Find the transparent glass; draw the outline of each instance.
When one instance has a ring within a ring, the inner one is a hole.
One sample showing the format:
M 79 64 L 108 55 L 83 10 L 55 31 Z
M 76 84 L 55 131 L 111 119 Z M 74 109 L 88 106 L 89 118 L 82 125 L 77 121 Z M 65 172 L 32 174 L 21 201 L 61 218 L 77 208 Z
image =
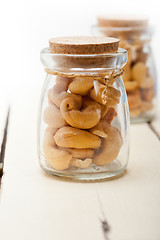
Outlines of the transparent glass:
M 127 165 L 129 156 L 129 114 L 127 98 L 125 89 L 121 75 L 121 70 L 124 66 L 127 60 L 127 50 L 119 49 L 117 53 L 112 54 L 92 55 L 63 55 L 50 53 L 48 48 L 41 50 L 41 60 L 47 73 L 41 97 L 38 121 L 38 151 L 40 166 L 47 172 L 52 175 L 65 177 L 75 180 L 89 180 L 106 179 L 121 174 L 125 169 Z
M 145 122 L 150 121 L 154 118 L 156 114 L 157 100 L 157 81 L 155 65 L 151 47 L 151 40 L 153 33 L 153 27 L 146 26 L 140 27 L 104 27 L 92 26 L 92 33 L 95 35 L 100 35 L 116 37 L 120 39 L 120 46 L 128 51 L 128 61 L 124 68 L 124 72 L 123 77 L 125 87 L 127 92 L 129 107 L 130 112 L 131 122 Z

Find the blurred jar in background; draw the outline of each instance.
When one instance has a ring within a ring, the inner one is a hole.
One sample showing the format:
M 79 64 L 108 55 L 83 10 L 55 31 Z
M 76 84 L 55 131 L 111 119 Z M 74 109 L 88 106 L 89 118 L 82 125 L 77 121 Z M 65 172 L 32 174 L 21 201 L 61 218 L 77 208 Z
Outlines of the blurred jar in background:
M 140 122 L 149 121 L 153 119 L 156 113 L 156 105 L 157 101 L 156 97 L 157 91 L 156 75 L 154 59 L 153 59 L 151 47 L 150 45 L 153 33 L 153 28 L 149 26 L 147 18 L 141 17 L 126 17 L 128 16 L 118 17 L 109 16 L 99 16 L 97 19 L 98 22 L 97 25 L 92 27 L 92 33 L 95 35 L 112 36 L 120 39 L 120 47 L 126 49 L 128 52 L 128 61 L 124 68 L 124 72 L 123 77 L 124 83 L 127 93 L 130 112 L 131 122 Z
M 127 59 L 127 51 L 123 49 L 118 49 L 119 40 L 114 38 L 94 37 L 66 37 L 54 38 L 50 40 L 50 48 L 46 48 L 41 51 L 41 60 L 47 73 L 42 95 L 39 114 L 38 135 L 38 152 L 41 167 L 50 174 L 67 177 L 72 179 L 85 180 L 106 179 L 117 175 L 124 171 L 128 163 L 129 151 L 129 112 L 127 98 L 122 78 L 122 69 L 126 63 Z

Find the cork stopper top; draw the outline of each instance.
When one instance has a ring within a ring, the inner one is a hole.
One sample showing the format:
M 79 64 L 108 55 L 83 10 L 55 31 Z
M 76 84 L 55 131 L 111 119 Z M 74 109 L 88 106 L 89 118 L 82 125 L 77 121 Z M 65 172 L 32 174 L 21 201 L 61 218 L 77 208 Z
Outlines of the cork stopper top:
M 148 18 L 144 16 L 140 16 L 132 15 L 134 16 L 128 15 L 102 15 L 97 17 L 98 22 L 98 26 L 105 27 L 144 27 L 148 26 Z
M 50 51 L 51 53 L 60 54 L 67 54 L 80 55 L 99 54 L 114 53 L 118 51 L 119 41 L 119 39 L 107 37 L 96 36 L 73 36 L 69 37 L 59 37 L 53 38 L 49 40 Z

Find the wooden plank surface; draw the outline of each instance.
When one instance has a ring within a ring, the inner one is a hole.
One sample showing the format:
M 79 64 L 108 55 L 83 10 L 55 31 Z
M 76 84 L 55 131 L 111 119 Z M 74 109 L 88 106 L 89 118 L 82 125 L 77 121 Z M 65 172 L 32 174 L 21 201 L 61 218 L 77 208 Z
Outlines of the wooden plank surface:
M 54 240 L 79 240 L 83 239 L 88 240 L 99 240 L 103 239 L 120 240 L 160 240 L 160 230 L 159 226 L 160 220 L 160 176 L 159 172 L 160 166 L 160 141 L 148 124 L 137 124 L 131 126 L 131 148 L 130 159 L 126 174 L 122 177 L 111 181 L 91 183 L 79 183 L 71 182 L 49 176 L 42 171 L 39 166 L 36 149 L 36 122 L 39 96 L 39 92 L 34 89 L 30 90 L 29 98 L 24 94 L 17 96 L 12 112 L 10 124 L 5 164 L 5 172 L 2 183 L 2 192 L 0 206 L 0 239 L 5 240 Z

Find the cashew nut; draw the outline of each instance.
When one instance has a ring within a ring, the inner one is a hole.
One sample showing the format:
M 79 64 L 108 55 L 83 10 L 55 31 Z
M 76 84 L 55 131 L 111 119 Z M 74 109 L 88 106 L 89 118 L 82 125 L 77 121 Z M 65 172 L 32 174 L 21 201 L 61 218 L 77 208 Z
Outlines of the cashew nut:
M 82 110 L 77 109 L 77 105 L 76 104 L 72 98 L 67 98 L 63 100 L 60 106 L 60 110 L 63 117 L 68 124 L 74 127 L 84 129 L 88 129 L 93 127 L 97 125 L 100 119 L 101 115 L 101 107 L 97 105 L 90 105 L 84 109 Z
M 89 132 L 75 128 L 71 127 L 61 127 L 56 133 L 54 137 L 54 139 L 56 143 L 59 147 L 70 148 L 76 148 L 80 149 L 87 148 L 97 149 L 100 147 L 101 143 L 101 142 L 100 138 Z
M 131 78 L 136 81 L 137 81 L 139 85 L 145 80 L 147 73 L 147 68 L 145 63 L 141 62 L 137 62 L 132 68 L 131 73 Z
M 124 83 L 126 91 L 131 91 L 137 88 L 138 86 L 138 85 L 137 81 L 128 81 L 124 82 Z
M 144 101 L 151 102 L 155 95 L 155 91 L 154 87 L 150 87 L 152 88 L 140 89 L 141 95 L 141 97 Z
M 86 149 L 88 148 L 82 149 L 67 148 L 65 148 L 65 151 L 69 152 L 72 156 L 73 158 L 84 159 L 89 158 L 93 158 L 94 152 L 94 150 L 92 149 Z
M 155 95 L 155 93 L 154 80 L 152 76 L 150 76 L 146 78 L 141 84 L 140 88 L 141 98 L 146 101 L 151 102 Z
M 154 78 L 151 76 L 147 76 L 149 77 L 146 77 L 144 81 L 143 80 L 140 86 L 140 88 L 144 89 L 148 88 L 146 89 L 154 87 Z
M 68 88 L 68 86 L 73 79 L 74 78 L 70 78 L 61 76 L 56 76 L 56 84 L 60 84 L 59 83 L 63 85 L 65 91 L 66 88 Z
M 43 144 L 43 151 L 46 159 L 53 167 L 54 168 L 58 170 L 63 170 L 68 168 L 70 163 L 71 158 L 72 160 L 72 155 L 67 152 L 63 150 L 57 149 L 54 138 L 54 135 L 57 130 L 58 129 L 55 129 L 47 128 L 44 135 Z
M 94 81 L 97 80 L 101 82 L 101 83 L 105 83 L 105 77 L 104 75 L 100 77 L 94 76 L 88 76 L 74 77 L 72 82 L 70 83 L 69 87 L 69 91 L 73 93 L 78 94 L 82 96 L 84 96 L 88 94 L 90 89 L 93 88 L 94 84 Z
M 64 120 L 60 111 L 56 106 L 57 105 L 52 104 L 48 106 L 44 111 L 43 116 L 44 122 L 48 124 L 49 127 L 54 128 L 59 128 L 64 126 L 67 125 L 66 121 Z
M 93 88 L 93 84 L 94 78 L 92 77 L 93 78 L 89 77 L 75 77 L 73 81 L 70 83 L 69 88 L 70 92 L 81 95 L 82 96 L 83 96 L 87 95 L 90 89 Z
M 108 107 L 109 106 L 100 104 L 88 96 L 84 96 L 86 97 L 83 97 L 82 104 L 82 108 L 85 108 L 89 106 L 93 105 L 97 108 L 99 108 L 100 106 L 101 110 L 101 118 L 102 118 L 106 115 L 108 108 Z
M 66 98 L 69 97 L 73 98 L 76 103 L 79 107 L 81 107 L 82 101 L 82 100 L 81 96 L 67 92 L 68 86 L 68 81 L 70 80 L 66 81 L 68 80 L 64 81 L 63 80 L 63 84 L 62 81 L 57 81 L 56 85 L 51 89 L 48 92 L 48 97 L 49 103 L 53 103 L 58 107 L 60 107 L 61 102 Z M 66 77 L 65 79 L 67 79 Z
M 92 159 L 88 158 L 87 158 L 84 160 L 80 159 L 72 158 L 70 162 L 70 166 L 71 165 L 78 168 L 87 168 L 91 165 L 92 161 Z
M 108 111 L 108 106 L 106 105 L 101 105 L 101 118 L 104 118 Z
M 116 112 L 115 108 L 111 107 L 109 107 L 107 112 L 103 119 L 105 121 L 110 124 L 112 122 L 113 118 L 115 118 L 117 116 L 117 112 Z
M 106 126 L 108 126 L 108 124 L 112 124 L 111 123 L 113 119 L 113 118 L 117 116 L 117 113 L 114 108 L 110 107 L 107 112 L 106 116 L 102 119 L 100 121 L 97 125 L 97 126 L 94 127 L 90 129 L 90 133 L 91 132 L 96 135 L 103 138 L 107 138 Z
M 107 138 L 107 134 L 105 130 L 106 122 L 105 123 L 102 119 L 98 124 L 98 125 L 93 128 L 90 129 L 90 132 L 98 136 L 103 138 Z
M 92 98 L 101 104 L 110 106 L 114 106 L 119 103 L 120 95 L 121 95 L 120 91 L 111 86 L 107 86 L 98 82 L 99 81 L 94 81 L 94 89 L 93 87 L 90 91 L 90 94 L 91 98 Z
M 106 112 L 107 112 L 108 106 L 102 105 L 97 102 L 88 96 L 84 96 L 82 100 L 82 109 L 87 108 L 89 106 L 93 105 L 96 107 L 94 108 L 101 109 L 101 117 L 105 116 Z
M 127 64 L 125 65 L 123 69 L 124 69 L 124 72 L 122 77 L 124 82 L 129 81 L 130 81 L 131 77 L 131 68 L 129 63 L 127 61 Z
M 141 103 L 140 91 L 141 90 L 137 89 L 133 91 L 129 91 L 127 95 L 129 107 L 130 110 L 132 110 L 140 107 Z
M 100 108 L 101 105 L 97 102 L 88 96 L 84 96 L 82 99 L 82 106 L 83 110 L 84 108 L 88 108 L 87 107 L 92 105 L 93 107 L 93 104 L 96 108 Z
M 100 148 L 100 153 L 97 154 L 93 159 L 93 161 L 96 165 L 103 166 L 111 162 L 116 159 L 120 151 L 122 144 L 123 141 L 122 138 L 120 131 L 116 128 L 112 126 L 109 124 L 105 123 L 105 125 L 104 129 L 107 136 L 104 140 L 104 142 L 102 148 L 101 150 Z
M 63 96 L 65 91 L 66 92 L 68 88 L 69 83 L 69 79 L 64 77 L 58 77 L 57 75 L 56 80 L 56 82 L 53 88 L 48 91 L 48 101 L 50 105 L 50 103 L 54 104 L 53 103 L 57 105 L 59 108 L 59 101 L 60 101 L 62 96 L 59 94 L 62 92 L 64 93 L 62 94 Z

